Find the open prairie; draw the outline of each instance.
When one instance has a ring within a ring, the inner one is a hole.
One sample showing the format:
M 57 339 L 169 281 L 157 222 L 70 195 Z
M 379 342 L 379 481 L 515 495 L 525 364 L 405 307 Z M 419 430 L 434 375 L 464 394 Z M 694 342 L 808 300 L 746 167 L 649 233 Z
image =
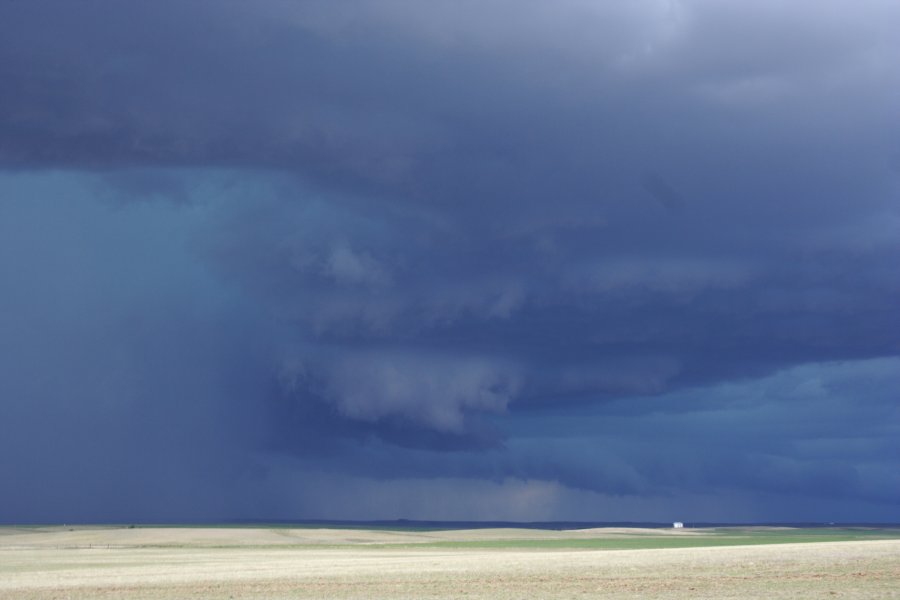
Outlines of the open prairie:
M 895 530 L 837 529 L 798 530 L 765 528 L 702 530 L 607 529 L 563 531 L 504 529 L 427 531 L 296 528 L 137 527 L 10 527 L 0 528 L 0 599 L 89 598 L 157 599 L 162 598 L 459 598 L 688 597 L 692 598 L 799 597 L 900 598 L 900 534 Z

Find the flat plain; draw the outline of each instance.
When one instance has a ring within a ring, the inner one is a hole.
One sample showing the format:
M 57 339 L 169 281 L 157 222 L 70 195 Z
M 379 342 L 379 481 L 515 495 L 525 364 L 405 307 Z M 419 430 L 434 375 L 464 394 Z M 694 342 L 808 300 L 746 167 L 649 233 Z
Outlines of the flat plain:
M 400 529 L 332 529 L 301 527 L 0 527 L 0 599 L 93 598 L 151 599 L 170 598 L 254 599 L 311 598 L 777 598 L 900 598 L 900 530 L 859 528 L 807 529 L 775 528 L 739 528 L 671 530 L 610 528 L 560 531 L 517 529 L 428 530 Z

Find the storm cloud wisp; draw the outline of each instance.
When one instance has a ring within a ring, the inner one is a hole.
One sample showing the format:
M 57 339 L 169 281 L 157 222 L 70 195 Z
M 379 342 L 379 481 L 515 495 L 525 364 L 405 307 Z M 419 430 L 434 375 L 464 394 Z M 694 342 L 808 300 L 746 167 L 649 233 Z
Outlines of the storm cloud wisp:
M 190 3 L 38 2 L 0 5 L 0 454 L 0 476 L 19 491 L 0 500 L 0 521 L 177 520 L 228 518 L 362 518 L 897 521 L 900 348 L 900 144 L 898 43 L 891 34 L 900 10 L 889 2 L 761 2 L 745 7 L 705 1 L 422 2 L 363 0 L 337 5 L 327 2 Z

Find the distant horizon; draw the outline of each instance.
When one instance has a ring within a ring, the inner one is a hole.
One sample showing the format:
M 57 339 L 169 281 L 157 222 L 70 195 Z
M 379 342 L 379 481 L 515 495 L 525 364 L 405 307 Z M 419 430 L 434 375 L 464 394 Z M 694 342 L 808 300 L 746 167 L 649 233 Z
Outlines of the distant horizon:
M 379 526 L 402 525 L 441 528 L 462 525 L 466 528 L 516 527 L 536 529 L 575 529 L 624 527 L 643 528 L 672 528 L 673 523 L 680 522 L 687 528 L 746 527 L 772 527 L 813 528 L 845 527 L 900 528 L 900 522 L 827 522 L 805 521 L 787 522 L 779 521 L 757 522 L 623 521 L 558 521 L 452 520 L 414 520 L 399 519 L 356 520 L 326 519 L 238 519 L 199 521 L 144 522 L 140 521 L 126 522 L 72 522 L 62 523 L 52 522 L 14 523 L 0 522 L 2 527 L 31 526 L 74 526 L 147 527 L 218 526 L 249 526 L 334 525 L 362 525 Z

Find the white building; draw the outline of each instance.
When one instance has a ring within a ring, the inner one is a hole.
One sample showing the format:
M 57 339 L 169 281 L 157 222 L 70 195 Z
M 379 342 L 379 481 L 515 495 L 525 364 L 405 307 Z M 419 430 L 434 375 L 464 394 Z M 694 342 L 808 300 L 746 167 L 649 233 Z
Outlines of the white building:
M 684 526 L 683 522 L 674 522 L 672 527 L 677 529 L 679 528 L 683 528 Z

